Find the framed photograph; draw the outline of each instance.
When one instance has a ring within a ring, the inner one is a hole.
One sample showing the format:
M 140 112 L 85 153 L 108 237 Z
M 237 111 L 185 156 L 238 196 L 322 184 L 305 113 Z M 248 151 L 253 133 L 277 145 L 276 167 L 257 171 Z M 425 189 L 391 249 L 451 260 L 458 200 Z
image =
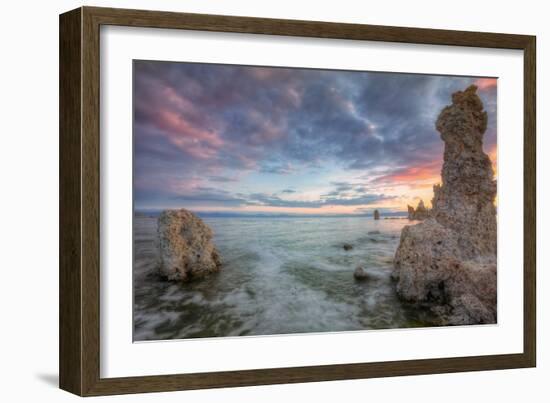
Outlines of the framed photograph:
M 536 194 L 535 149 L 535 36 L 83 7 L 60 15 L 60 388 L 82 396 L 534 367 L 536 362 L 535 287 Z

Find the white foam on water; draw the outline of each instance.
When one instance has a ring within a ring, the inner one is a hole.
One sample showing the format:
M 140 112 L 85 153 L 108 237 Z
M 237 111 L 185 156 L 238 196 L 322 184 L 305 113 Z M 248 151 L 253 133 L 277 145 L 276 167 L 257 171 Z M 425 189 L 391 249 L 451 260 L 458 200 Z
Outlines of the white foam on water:
M 406 325 L 407 315 L 396 298 L 394 287 L 389 279 L 392 258 L 404 220 L 375 221 L 364 217 L 298 218 L 209 218 L 204 221 L 214 229 L 214 240 L 221 254 L 224 264 L 222 272 L 204 280 L 186 284 L 167 283 L 157 277 L 143 274 L 154 270 L 154 239 L 156 231 L 155 219 L 136 216 L 135 229 L 139 235 L 135 244 L 135 303 L 134 308 L 135 340 L 148 340 L 172 338 L 230 336 L 354 330 L 384 327 L 401 327 Z M 360 264 L 373 279 L 366 283 L 353 281 L 353 270 Z M 352 244 L 353 248 L 346 252 L 342 246 L 344 242 Z

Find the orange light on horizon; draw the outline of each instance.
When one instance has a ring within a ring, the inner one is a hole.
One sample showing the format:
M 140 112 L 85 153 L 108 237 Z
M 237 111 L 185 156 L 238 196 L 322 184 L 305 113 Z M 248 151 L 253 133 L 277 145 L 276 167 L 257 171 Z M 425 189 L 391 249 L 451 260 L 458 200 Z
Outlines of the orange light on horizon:
M 442 161 L 436 159 L 435 161 L 416 167 L 409 167 L 392 174 L 377 178 L 376 182 L 387 182 L 397 187 L 401 187 L 406 195 L 399 198 L 402 210 L 406 210 L 408 205 L 416 207 L 421 199 L 427 208 L 431 208 L 431 201 L 433 197 L 433 186 L 441 183 L 441 175 Z M 497 149 L 497 145 L 495 144 L 486 152 L 491 161 L 495 179 L 498 178 Z M 495 198 L 495 206 L 499 202 Z M 493 80 L 496 84 L 496 79 L 486 79 Z
M 474 83 L 478 88 L 478 89 L 482 91 L 487 90 L 493 88 L 497 86 L 497 79 L 495 78 L 478 78 Z

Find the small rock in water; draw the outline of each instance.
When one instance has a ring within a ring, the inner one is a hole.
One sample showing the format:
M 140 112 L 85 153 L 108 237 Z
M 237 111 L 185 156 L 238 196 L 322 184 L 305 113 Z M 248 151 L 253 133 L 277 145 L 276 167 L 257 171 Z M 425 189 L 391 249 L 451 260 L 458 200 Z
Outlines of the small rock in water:
M 372 230 L 374 231 L 370 231 L 369 230 L 368 235 L 376 235 L 380 234 L 380 231 L 376 230 Z
M 161 276 L 169 280 L 186 281 L 204 277 L 221 269 L 221 262 L 219 254 L 212 241 L 213 231 L 199 217 L 187 210 L 182 209 L 178 210 L 167 210 L 161 213 L 158 219 L 157 236 L 157 245 L 159 253 L 159 260 L 158 265 Z
M 354 274 L 354 278 L 361 281 L 365 280 L 369 278 L 369 274 L 367 273 L 363 267 L 359 266 L 355 269 Z
M 346 251 L 352 250 L 353 249 L 353 245 L 352 245 L 348 243 L 344 243 L 343 245 L 343 249 Z

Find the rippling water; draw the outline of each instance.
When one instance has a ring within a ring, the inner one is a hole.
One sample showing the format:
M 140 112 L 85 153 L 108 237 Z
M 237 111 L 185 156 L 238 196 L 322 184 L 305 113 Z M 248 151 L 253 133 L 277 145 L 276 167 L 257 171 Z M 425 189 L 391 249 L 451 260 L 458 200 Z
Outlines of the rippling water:
M 395 286 L 390 277 L 393 256 L 397 247 L 402 227 L 410 222 L 401 219 L 376 221 L 368 217 L 308 217 L 274 218 L 258 217 L 205 218 L 204 220 L 215 232 L 214 240 L 223 258 L 223 271 L 204 280 L 184 284 L 164 281 L 155 274 L 155 251 L 156 218 L 136 216 L 134 224 L 134 340 L 143 340 L 339 331 L 427 326 L 431 320 L 426 313 L 400 302 L 395 293 Z M 360 264 L 372 276 L 371 280 L 360 282 L 354 280 L 353 271 Z M 353 245 L 353 250 L 345 251 L 342 247 L 345 242 Z

